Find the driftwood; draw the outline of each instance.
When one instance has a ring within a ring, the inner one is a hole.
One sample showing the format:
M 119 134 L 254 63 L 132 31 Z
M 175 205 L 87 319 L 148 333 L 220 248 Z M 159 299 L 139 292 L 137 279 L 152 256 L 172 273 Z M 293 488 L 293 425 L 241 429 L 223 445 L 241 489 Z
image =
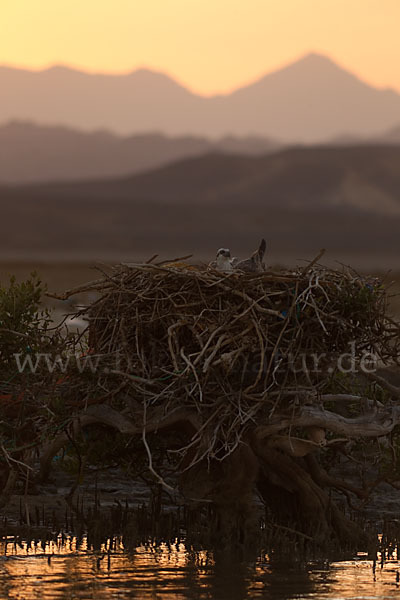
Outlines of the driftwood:
M 256 435 L 262 439 L 289 428 L 298 427 L 304 428 L 315 427 L 332 432 L 336 434 L 350 438 L 356 438 L 369 437 L 374 438 L 386 436 L 392 432 L 395 426 L 400 425 L 400 406 L 392 406 L 372 411 L 365 415 L 353 418 L 348 418 L 324 409 L 320 406 L 316 407 L 306 405 L 300 408 L 297 415 L 292 416 L 276 414 L 269 425 L 256 428 Z

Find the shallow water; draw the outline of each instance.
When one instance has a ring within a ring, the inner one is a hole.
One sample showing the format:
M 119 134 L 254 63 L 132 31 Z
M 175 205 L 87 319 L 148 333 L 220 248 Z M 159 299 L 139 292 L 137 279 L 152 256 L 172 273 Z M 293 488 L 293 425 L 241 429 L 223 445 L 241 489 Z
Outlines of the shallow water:
M 297 563 L 266 555 L 253 562 L 234 561 L 226 556 L 215 557 L 209 552 L 188 550 L 183 543 L 140 546 L 130 552 L 125 550 L 121 542 L 115 542 L 111 550 L 103 545 L 100 552 L 88 551 L 85 537 L 78 543 L 75 537 L 63 541 L 28 546 L 25 542 L 17 545 L 12 542 L 0 544 L 0 598 L 25 599 L 88 599 L 131 598 L 169 600 L 203 599 L 232 600 L 251 598 L 290 599 L 352 599 L 399 598 L 400 588 L 396 580 L 400 562 L 396 560 L 388 560 L 383 565 L 378 564 L 374 573 L 372 561 L 367 560 L 364 554 L 349 560 L 329 563 L 325 561 Z

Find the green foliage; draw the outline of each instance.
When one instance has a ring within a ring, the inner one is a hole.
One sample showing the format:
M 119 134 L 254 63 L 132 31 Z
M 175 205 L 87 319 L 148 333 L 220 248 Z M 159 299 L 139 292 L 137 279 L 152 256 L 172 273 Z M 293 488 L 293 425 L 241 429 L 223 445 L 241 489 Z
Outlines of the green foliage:
M 371 318 L 371 314 L 376 313 L 376 309 L 379 304 L 385 300 L 384 290 L 382 286 L 377 284 L 366 283 L 358 288 L 353 285 L 349 286 L 343 290 L 341 313 L 342 317 L 351 319 L 353 315 L 357 315 L 357 319 L 364 325 L 368 325 L 368 323 Z
M 15 277 L 11 277 L 8 286 L 0 285 L 0 367 L 2 371 L 14 363 L 14 354 L 24 354 L 37 352 L 42 347 L 43 341 L 51 319 L 48 311 L 39 309 L 42 295 L 45 289 L 36 273 L 32 273 L 29 279 L 21 283 L 17 283 Z

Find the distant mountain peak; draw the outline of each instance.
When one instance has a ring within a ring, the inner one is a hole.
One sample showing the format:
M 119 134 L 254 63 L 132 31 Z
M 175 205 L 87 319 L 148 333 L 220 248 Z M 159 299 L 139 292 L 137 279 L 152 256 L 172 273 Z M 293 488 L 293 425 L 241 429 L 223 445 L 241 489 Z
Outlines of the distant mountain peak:
M 312 73 L 316 73 L 325 72 L 330 73 L 333 71 L 347 73 L 353 77 L 357 77 L 342 67 L 336 62 L 328 56 L 326 55 L 315 52 L 310 52 L 291 63 L 285 68 L 277 72 L 299 70 L 308 71 Z
M 55 72 L 68 72 L 74 70 L 73 68 L 63 64 L 54 64 L 42 70 L 46 71 Z
M 0 68 L 0 88 L 3 92 L 0 107 L 0 123 L 13 119 L 32 120 L 43 125 L 59 124 L 88 131 L 106 129 L 125 135 L 157 131 L 173 136 L 192 135 L 209 136 L 214 139 L 228 135 L 244 137 L 253 136 L 270 137 L 287 142 L 319 142 L 336 137 L 345 131 L 354 136 L 371 137 L 400 123 L 400 94 L 375 88 L 329 57 L 317 52 L 311 52 L 286 66 L 230 93 L 208 97 L 195 94 L 168 74 L 144 67 L 129 73 L 113 74 L 84 72 L 59 64 L 43 71 L 29 71 L 10 68 Z
M 147 67 L 140 67 L 135 69 L 130 73 L 131 75 L 138 74 L 136 75 L 151 76 L 162 76 L 166 77 L 167 76 L 165 72 L 154 70 L 156 69 L 151 69 Z
M 67 65 L 61 64 L 55 64 L 46 68 L 41 71 L 43 73 L 47 73 L 58 74 L 62 76 L 65 75 L 71 74 L 90 75 L 90 73 L 72 67 Z
M 166 73 L 144 67 L 136 69 L 129 73 L 129 76 L 145 81 L 154 80 L 167 80 L 175 82 L 175 80 Z
M 297 62 L 317 63 L 322 64 L 332 64 L 337 66 L 337 63 L 327 55 L 313 51 L 306 54 L 300 58 Z
M 191 93 L 189 90 L 177 80 L 175 78 L 164 72 L 144 67 L 141 67 L 131 72 L 128 76 L 139 84 L 145 86 L 154 84 L 159 85 L 167 86 L 171 88 L 179 89 L 190 95 Z

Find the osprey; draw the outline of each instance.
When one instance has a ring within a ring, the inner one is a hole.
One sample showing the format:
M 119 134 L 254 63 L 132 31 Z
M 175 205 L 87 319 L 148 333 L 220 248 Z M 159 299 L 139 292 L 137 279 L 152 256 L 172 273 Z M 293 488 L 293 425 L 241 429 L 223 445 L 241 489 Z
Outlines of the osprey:
M 226 248 L 220 248 L 217 252 L 216 256 L 216 260 L 211 263 L 210 262 L 210 266 L 220 271 L 228 272 L 233 271 L 233 268 L 231 258 L 230 250 Z
M 231 264 L 235 270 L 239 270 L 249 272 L 259 272 L 265 270 L 264 266 L 263 261 L 266 249 L 266 243 L 265 239 L 262 239 L 259 248 L 252 254 L 250 258 L 241 261 L 237 261 L 237 259 L 234 259 Z

